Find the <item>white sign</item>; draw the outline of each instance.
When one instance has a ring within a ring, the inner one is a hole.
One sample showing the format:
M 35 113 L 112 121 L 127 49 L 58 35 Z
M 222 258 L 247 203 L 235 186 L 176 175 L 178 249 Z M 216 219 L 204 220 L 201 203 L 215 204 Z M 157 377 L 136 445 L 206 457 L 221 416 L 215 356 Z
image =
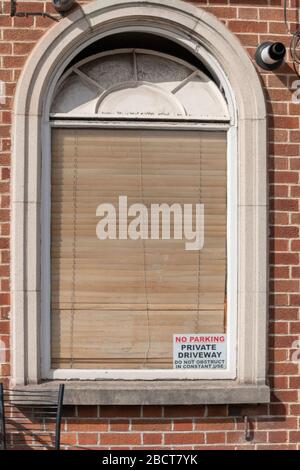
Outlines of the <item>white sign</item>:
M 205 334 L 196 333 L 192 334 L 177 334 L 173 335 L 173 369 L 226 369 L 226 351 L 227 347 L 226 340 L 226 334 Z

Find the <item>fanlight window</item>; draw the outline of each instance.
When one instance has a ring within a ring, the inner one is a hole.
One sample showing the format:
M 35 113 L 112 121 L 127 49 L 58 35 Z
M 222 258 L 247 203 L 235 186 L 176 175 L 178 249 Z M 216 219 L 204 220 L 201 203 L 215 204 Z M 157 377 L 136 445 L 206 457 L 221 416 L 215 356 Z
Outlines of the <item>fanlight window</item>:
M 123 50 L 101 53 L 83 60 L 69 69 L 61 78 L 51 111 L 54 116 L 63 115 L 89 117 L 118 118 L 176 119 L 211 121 L 229 121 L 229 116 L 226 101 L 221 91 L 213 80 L 192 65 L 168 55 L 146 50 L 136 49 L 134 50 Z

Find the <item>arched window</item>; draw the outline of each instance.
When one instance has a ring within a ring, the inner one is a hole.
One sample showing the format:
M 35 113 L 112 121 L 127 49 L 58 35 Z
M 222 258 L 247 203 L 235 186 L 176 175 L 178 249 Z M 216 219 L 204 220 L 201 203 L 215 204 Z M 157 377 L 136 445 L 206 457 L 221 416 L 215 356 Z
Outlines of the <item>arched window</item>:
M 269 394 L 265 381 L 266 260 L 265 135 L 265 111 L 261 89 L 253 67 L 241 47 L 226 29 L 210 16 L 202 12 L 195 27 L 198 9 L 178 3 L 173 11 L 166 2 L 151 2 L 150 9 L 137 2 L 141 22 L 135 24 L 130 5 L 120 7 L 120 2 L 110 1 L 108 11 L 102 12 L 102 2 L 85 6 L 84 15 L 78 11 L 56 27 L 61 33 L 51 39 L 56 50 L 55 60 L 46 42 L 31 60 L 37 62 L 30 76 L 23 75 L 15 104 L 27 112 L 16 112 L 16 132 L 26 128 L 24 165 L 15 172 L 14 184 L 22 180 L 22 189 L 15 186 L 14 228 L 24 234 L 24 246 L 15 238 L 14 262 L 14 295 L 14 337 L 23 356 L 14 358 L 14 378 L 16 383 L 37 382 L 42 379 L 100 379 L 156 381 L 150 402 L 164 399 L 154 394 L 167 378 L 180 382 L 182 400 L 208 402 L 267 401 Z M 25 280 L 17 265 L 22 259 L 29 278 Z M 146 385 L 138 400 L 144 401 L 150 385 Z M 27 89 L 26 99 L 21 98 L 21 85 Z M 92 23 L 94 29 L 88 35 L 83 33 Z M 15 156 L 21 143 L 19 138 L 15 143 Z M 210 386 L 202 387 L 202 379 L 209 380 Z M 249 84 L 241 83 L 248 71 Z
M 235 376 L 233 349 L 227 346 L 227 333 L 231 334 L 235 322 L 234 305 L 229 305 L 231 319 L 227 319 L 227 242 L 232 236 L 229 226 L 227 238 L 227 132 L 230 126 L 228 106 L 218 84 L 200 69 L 176 57 L 145 49 L 115 49 L 93 55 L 72 65 L 64 74 L 58 84 L 51 110 L 52 136 L 51 235 L 51 368 L 54 377 L 81 378 L 81 369 L 90 369 L 89 377 L 138 378 L 187 377 L 186 367 L 191 377 Z M 192 337 L 188 352 L 179 342 L 187 333 Z M 135 38 L 140 44 L 143 39 L 141 34 Z M 229 194 L 230 205 L 236 196 Z M 201 336 L 207 336 L 206 344 Z

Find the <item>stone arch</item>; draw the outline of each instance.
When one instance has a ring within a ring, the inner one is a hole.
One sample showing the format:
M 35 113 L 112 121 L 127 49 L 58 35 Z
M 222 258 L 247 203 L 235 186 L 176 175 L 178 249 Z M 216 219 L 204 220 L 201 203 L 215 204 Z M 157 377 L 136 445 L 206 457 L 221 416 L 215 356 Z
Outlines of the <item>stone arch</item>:
M 208 68 L 220 78 L 229 106 L 232 124 L 236 130 L 237 152 L 237 168 L 236 181 L 238 198 L 237 211 L 238 217 L 237 240 L 238 257 L 237 261 L 238 279 L 238 336 L 237 379 L 238 383 L 264 384 L 266 375 L 267 264 L 267 188 L 266 165 L 266 112 L 263 92 L 253 64 L 236 37 L 228 31 L 224 25 L 213 16 L 201 9 L 177 0 L 98 0 L 73 12 L 50 30 L 39 42 L 28 59 L 20 78 L 15 96 L 13 122 L 12 227 L 12 320 L 13 342 L 13 382 L 19 384 L 39 382 L 40 373 L 41 265 L 44 259 L 41 250 L 41 163 L 42 147 L 50 144 L 42 139 L 43 131 L 48 125 L 50 106 L 57 82 L 66 66 L 79 51 L 99 38 L 117 31 L 135 30 L 152 32 L 173 40 L 189 50 L 203 61 Z

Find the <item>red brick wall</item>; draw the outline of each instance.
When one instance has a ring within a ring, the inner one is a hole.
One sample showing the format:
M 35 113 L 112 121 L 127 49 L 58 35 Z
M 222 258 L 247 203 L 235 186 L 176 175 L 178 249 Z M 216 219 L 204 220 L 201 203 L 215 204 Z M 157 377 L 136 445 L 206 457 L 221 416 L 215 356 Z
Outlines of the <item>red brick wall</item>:
M 299 225 L 300 221 L 299 204 L 300 188 L 299 183 L 300 155 L 299 104 L 292 104 L 291 84 L 297 77 L 290 61 L 274 73 L 259 73 L 265 90 L 269 116 L 269 160 L 270 234 L 270 302 L 269 343 L 269 378 L 272 389 L 271 404 L 258 406 L 158 407 L 90 407 L 66 408 L 63 423 L 62 441 L 67 447 L 96 448 L 134 448 L 142 446 L 147 448 L 230 449 L 300 449 L 300 405 L 298 401 L 300 383 L 299 366 L 291 362 L 292 344 L 300 335 L 300 321 L 299 310 L 300 302 Z M 0 376 L 6 385 L 9 381 L 10 370 L 9 341 L 10 317 L 9 252 L 10 208 L 10 128 L 12 104 L 16 83 L 25 60 L 38 40 L 53 24 L 52 20 L 40 18 L 9 18 L 9 1 L 0 1 L 0 80 L 5 82 L 7 99 L 0 106 L 1 117 L 0 125 L 0 338 L 7 348 L 6 361 L 1 367 Z M 193 3 L 216 15 L 234 32 L 252 57 L 257 44 L 265 40 L 279 40 L 288 45 L 290 41 L 283 19 L 283 0 L 204 0 Z M 28 11 L 41 10 L 52 12 L 51 1 L 18 1 L 19 9 Z M 300 0 L 289 0 L 288 16 L 293 30 L 296 26 L 300 13 Z M 243 415 L 249 415 L 252 432 L 252 441 L 245 441 Z

